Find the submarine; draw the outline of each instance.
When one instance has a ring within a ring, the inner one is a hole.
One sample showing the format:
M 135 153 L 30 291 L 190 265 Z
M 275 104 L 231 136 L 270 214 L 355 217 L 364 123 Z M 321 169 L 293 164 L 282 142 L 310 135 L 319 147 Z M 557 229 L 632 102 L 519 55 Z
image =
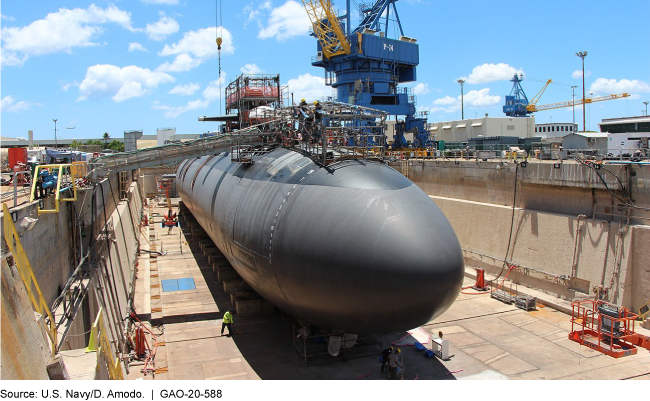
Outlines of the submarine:
M 452 227 L 435 203 L 409 179 L 383 162 L 366 159 L 342 159 L 326 165 L 297 149 L 265 144 L 246 163 L 238 162 L 232 150 L 182 161 L 176 171 L 177 189 L 185 205 L 246 283 L 267 300 L 290 315 L 316 326 L 343 333 L 379 334 L 403 331 L 425 324 L 448 309 L 458 296 L 463 281 L 464 269 L 462 250 Z

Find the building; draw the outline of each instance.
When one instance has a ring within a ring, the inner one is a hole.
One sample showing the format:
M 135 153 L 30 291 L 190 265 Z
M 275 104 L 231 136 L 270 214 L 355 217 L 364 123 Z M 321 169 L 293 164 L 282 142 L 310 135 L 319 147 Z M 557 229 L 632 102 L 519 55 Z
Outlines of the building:
M 435 140 L 449 142 L 466 142 L 471 138 L 487 137 L 510 136 L 521 138 L 531 138 L 535 136 L 534 133 L 535 122 L 534 117 L 486 117 L 444 122 L 438 122 L 429 124 L 429 129 Z
M 161 128 L 157 129 L 157 144 L 158 146 L 163 145 L 173 137 L 176 133 L 176 128 Z
M 144 131 L 140 130 L 134 130 L 130 131 L 124 131 L 124 141 L 125 147 L 124 149 L 126 152 L 138 149 L 137 144 L 138 139 L 142 137 Z
M 573 123 L 543 123 L 541 124 L 535 124 L 535 135 L 542 137 L 560 137 L 564 136 L 568 133 L 578 132 L 578 125 Z
M 607 151 L 615 156 L 628 155 L 633 155 L 637 150 L 641 150 L 643 154 L 648 154 L 650 136 L 650 132 L 628 132 L 624 133 L 608 133 L 608 141 Z
M 605 153 L 607 150 L 607 133 L 587 132 L 578 132 L 574 133 L 570 133 L 562 137 L 562 145 L 565 150 L 596 150 L 600 153 Z
M 626 117 L 620 118 L 604 119 L 599 125 L 601 132 L 616 133 L 627 133 L 650 132 L 650 116 L 638 116 L 634 117 Z

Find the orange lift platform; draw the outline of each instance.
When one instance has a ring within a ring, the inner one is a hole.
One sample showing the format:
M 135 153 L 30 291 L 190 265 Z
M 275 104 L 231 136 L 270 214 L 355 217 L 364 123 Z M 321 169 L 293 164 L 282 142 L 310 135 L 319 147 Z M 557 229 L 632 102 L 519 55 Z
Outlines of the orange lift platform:
M 570 340 L 589 347 L 615 358 L 637 354 L 637 348 L 644 348 L 650 350 L 650 337 L 644 336 L 634 332 L 634 324 L 638 316 L 624 307 L 618 306 L 602 300 L 582 300 L 572 302 L 572 329 L 569 335 Z

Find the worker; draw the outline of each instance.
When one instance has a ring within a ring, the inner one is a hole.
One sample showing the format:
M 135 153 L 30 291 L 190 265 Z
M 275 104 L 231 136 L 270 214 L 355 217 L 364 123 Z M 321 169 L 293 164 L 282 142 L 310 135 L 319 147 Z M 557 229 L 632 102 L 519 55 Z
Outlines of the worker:
M 383 350 L 381 360 L 382 364 L 381 365 L 381 373 L 384 373 L 386 363 L 388 362 L 389 357 L 393 351 L 393 347 L 392 346 L 388 348 Z
M 299 104 L 297 112 L 298 112 L 298 135 L 300 138 L 300 140 L 307 141 L 308 135 L 305 122 L 309 115 L 309 108 L 307 103 L 304 97 Z
M 319 101 L 314 101 L 313 122 L 313 137 L 314 143 L 320 142 L 321 136 L 321 127 L 323 116 L 322 107 Z
M 221 331 L 222 336 L 224 332 L 224 328 L 228 327 L 228 333 L 227 337 L 230 337 L 232 334 L 232 325 L 234 324 L 233 317 L 233 311 L 228 311 L 224 313 Z
M 45 197 L 45 191 L 43 187 L 43 172 L 39 172 L 36 183 L 35 199 L 44 199 Z
M 402 366 L 398 361 L 398 357 L 401 352 L 401 349 L 397 348 L 394 353 L 390 354 L 388 360 L 389 365 L 390 379 L 392 380 L 396 379 L 397 370 L 398 366 L 399 368 L 403 368 L 403 364 Z

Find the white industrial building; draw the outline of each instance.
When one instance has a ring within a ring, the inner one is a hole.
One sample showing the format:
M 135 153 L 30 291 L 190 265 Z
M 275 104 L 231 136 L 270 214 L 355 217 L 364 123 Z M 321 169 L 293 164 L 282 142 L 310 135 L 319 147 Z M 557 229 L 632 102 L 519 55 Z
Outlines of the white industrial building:
M 632 155 L 638 150 L 647 151 L 649 148 L 650 136 L 650 132 L 628 132 L 624 133 L 608 133 L 608 137 L 607 152 L 619 157 L 622 154 L 627 154 Z
M 521 138 L 530 138 L 535 136 L 535 122 L 534 117 L 490 117 L 486 116 L 479 118 L 431 123 L 429 125 L 429 129 L 435 140 L 439 140 L 447 142 L 465 142 L 470 138 L 508 136 L 515 136 Z
M 571 123 L 559 123 L 549 123 L 535 124 L 535 136 L 544 137 L 542 138 L 551 137 L 561 137 L 571 133 L 578 132 L 577 124 Z

